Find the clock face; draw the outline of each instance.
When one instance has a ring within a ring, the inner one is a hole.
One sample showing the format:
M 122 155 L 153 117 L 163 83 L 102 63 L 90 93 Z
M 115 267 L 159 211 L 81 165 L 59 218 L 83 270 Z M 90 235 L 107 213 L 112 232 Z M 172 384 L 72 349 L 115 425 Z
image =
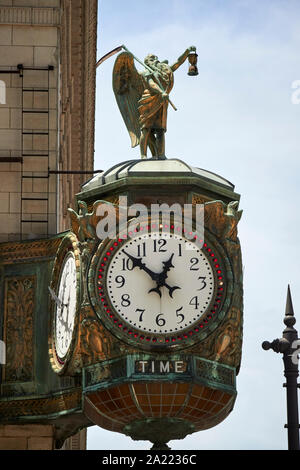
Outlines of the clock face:
M 118 251 L 111 262 L 107 272 L 107 290 L 111 303 L 115 310 L 126 323 L 146 333 L 168 334 L 178 332 L 198 322 L 212 300 L 215 282 L 212 268 L 205 254 L 193 243 L 185 239 L 180 235 L 156 232 L 151 234 L 147 234 L 128 241 Z
M 55 319 L 55 330 L 54 334 L 55 342 L 55 347 L 58 358 L 62 360 L 66 355 L 70 346 L 72 339 L 76 309 L 77 285 L 77 275 L 75 259 L 73 252 L 69 251 L 64 260 L 61 271 L 56 296 L 54 293 L 54 299 L 56 304 Z
M 226 295 L 226 274 L 223 258 L 220 254 L 221 247 L 216 248 L 216 241 L 213 246 L 208 242 L 202 244 L 199 239 L 188 240 L 182 232 L 165 232 L 158 229 L 148 233 L 138 233 L 134 238 L 111 240 L 98 249 L 91 264 L 89 275 L 89 285 L 92 303 L 100 318 L 113 333 L 132 344 L 150 347 L 172 347 L 179 348 L 199 342 L 218 326 L 226 312 L 222 310 Z

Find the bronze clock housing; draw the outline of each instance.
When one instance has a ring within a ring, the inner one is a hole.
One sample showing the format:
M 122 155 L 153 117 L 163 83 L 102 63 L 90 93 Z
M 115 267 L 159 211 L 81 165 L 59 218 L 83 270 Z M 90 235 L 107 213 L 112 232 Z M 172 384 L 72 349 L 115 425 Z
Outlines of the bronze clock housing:
M 234 192 L 234 186 L 223 178 L 201 169 L 191 167 L 177 159 L 157 161 L 149 160 L 123 162 L 92 178 L 78 196 L 78 213 L 72 218 L 72 228 L 82 242 L 89 303 L 81 312 L 83 329 L 81 339 L 84 362 L 82 373 L 84 408 L 87 417 L 94 423 L 106 429 L 126 434 L 136 440 L 149 440 L 154 443 L 183 438 L 188 434 L 210 428 L 223 421 L 233 408 L 236 397 L 236 375 L 239 370 L 241 358 L 243 305 L 242 260 L 237 228 L 242 212 L 238 209 L 239 195 Z M 205 235 L 195 232 L 195 240 L 187 240 L 190 232 L 181 232 L 174 215 L 166 228 L 163 223 L 163 204 L 167 204 L 171 212 L 173 203 L 179 204 L 184 217 L 189 218 L 199 210 L 203 211 Z M 111 222 L 113 212 L 121 228 L 128 220 L 128 227 L 108 239 L 99 234 L 99 226 L 113 230 Z M 149 215 L 134 221 L 125 208 L 141 203 Z M 189 246 L 194 250 L 184 256 L 183 245 Z M 155 228 L 150 214 L 158 214 Z M 169 230 L 169 238 L 162 233 Z

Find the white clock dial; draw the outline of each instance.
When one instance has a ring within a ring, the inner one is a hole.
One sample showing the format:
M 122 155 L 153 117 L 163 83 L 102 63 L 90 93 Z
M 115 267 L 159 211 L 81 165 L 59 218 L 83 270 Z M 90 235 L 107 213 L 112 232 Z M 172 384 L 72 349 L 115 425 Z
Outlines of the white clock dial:
M 55 318 L 55 346 L 57 355 L 61 360 L 65 357 L 71 344 L 73 332 L 76 309 L 77 283 L 77 276 L 75 258 L 73 252 L 70 251 L 66 256 L 63 263 L 56 295 L 57 295 Z
M 114 310 L 123 321 L 134 328 L 146 333 L 162 335 L 173 334 L 189 328 L 198 321 L 205 313 L 213 299 L 215 281 L 212 267 L 205 253 L 194 243 L 177 234 L 156 232 L 138 236 L 125 242 L 114 254 L 107 269 L 106 282 L 107 295 Z

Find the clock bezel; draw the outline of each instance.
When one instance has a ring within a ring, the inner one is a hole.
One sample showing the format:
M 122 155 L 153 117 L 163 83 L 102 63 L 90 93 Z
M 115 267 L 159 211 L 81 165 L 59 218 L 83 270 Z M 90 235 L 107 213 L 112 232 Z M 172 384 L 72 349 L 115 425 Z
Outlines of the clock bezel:
M 75 234 L 69 232 L 63 239 L 58 249 L 54 263 L 51 278 L 51 282 L 50 286 L 57 295 L 62 272 L 66 258 L 71 251 L 75 259 L 76 279 L 77 283 L 76 294 L 76 305 L 73 328 L 72 334 L 72 338 L 65 356 L 62 359 L 58 354 L 56 347 L 56 317 L 57 307 L 55 301 L 50 297 L 51 306 L 50 310 L 49 341 L 49 354 L 51 366 L 56 373 L 60 374 L 64 373 L 71 359 L 76 342 L 81 302 L 81 293 L 82 289 L 81 284 L 81 260 L 80 251 L 78 245 L 78 240 Z
M 148 333 L 134 327 L 126 322 L 117 312 L 110 301 L 106 283 L 106 274 L 114 252 L 129 240 L 121 234 L 115 239 L 106 239 L 99 244 L 91 261 L 88 274 L 88 287 L 91 303 L 99 319 L 112 334 L 129 345 L 145 350 L 175 350 L 184 349 L 202 341 L 210 335 L 223 321 L 229 309 L 233 286 L 233 276 L 229 261 L 223 248 L 213 235 L 206 230 L 203 248 L 212 268 L 215 280 L 212 300 L 200 320 L 179 332 L 167 334 Z M 153 233 L 163 229 L 159 223 L 154 224 L 146 220 L 145 224 Z M 186 238 L 181 228 L 179 233 L 175 222 L 170 227 L 170 232 Z M 200 236 L 196 235 L 196 240 L 188 240 L 200 243 Z M 137 237 L 144 232 L 137 231 Z M 211 261 L 216 258 L 218 262 Z M 219 268 L 214 267 L 217 263 Z M 217 283 L 223 282 L 222 286 Z

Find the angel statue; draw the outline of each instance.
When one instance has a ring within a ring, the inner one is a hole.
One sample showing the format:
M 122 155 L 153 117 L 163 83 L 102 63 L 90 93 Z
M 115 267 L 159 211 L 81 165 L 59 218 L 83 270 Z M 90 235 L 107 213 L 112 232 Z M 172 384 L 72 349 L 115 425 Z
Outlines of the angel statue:
M 125 50 L 116 59 L 113 71 L 113 88 L 118 105 L 131 139 L 132 148 L 140 144 L 141 159 L 147 159 L 147 147 L 149 147 L 153 158 L 158 159 L 165 159 L 165 133 L 167 129 L 167 111 L 169 102 L 176 111 L 176 108 L 170 100 L 169 95 L 173 87 L 174 81 L 174 76 L 173 72 L 183 64 L 191 52 L 197 51 L 194 46 L 189 47 L 178 59 L 173 65 L 169 66 L 167 60 L 160 62 L 157 56 L 153 54 L 148 54 L 143 63 L 139 60 L 123 46 Z M 138 72 L 134 64 L 135 59 L 144 66 L 145 70 Z

